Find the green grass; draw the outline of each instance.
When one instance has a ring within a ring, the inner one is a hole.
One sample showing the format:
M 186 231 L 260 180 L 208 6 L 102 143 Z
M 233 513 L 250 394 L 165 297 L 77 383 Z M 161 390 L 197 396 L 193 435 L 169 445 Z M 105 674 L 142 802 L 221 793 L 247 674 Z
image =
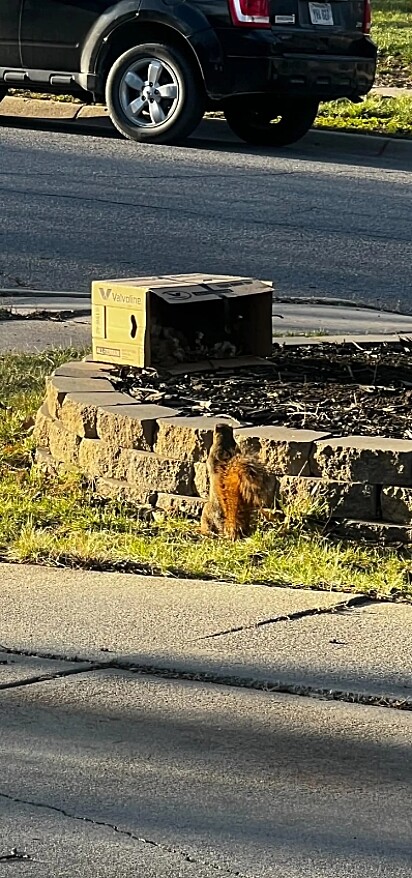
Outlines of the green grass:
M 412 88 L 412 4 L 410 0 L 372 0 L 373 23 L 372 36 L 378 46 L 379 52 L 377 78 L 376 82 L 380 85 Z M 337 101 L 321 105 L 316 127 L 344 131 L 391 136 L 412 137 L 412 97 L 386 98 L 372 95 L 359 104 L 353 104 L 348 100 Z
M 354 132 L 403 137 L 412 137 L 412 97 L 389 98 L 376 96 L 367 97 L 361 104 L 354 104 L 347 100 L 336 101 L 321 105 L 315 127 Z
M 372 36 L 379 48 L 379 60 L 378 75 L 385 84 L 389 81 L 396 85 L 409 84 L 412 88 L 412 6 L 410 0 L 375 0 L 372 4 L 373 23 L 372 28 Z
M 271 523 L 263 522 L 253 537 L 231 545 L 222 539 L 206 539 L 201 537 L 196 523 L 183 519 L 165 519 L 160 515 L 150 523 L 143 521 L 132 506 L 99 499 L 76 472 L 50 477 L 32 465 L 33 449 L 32 427 L 34 414 L 42 400 L 45 376 L 58 364 L 79 355 L 70 350 L 37 355 L 7 355 L 0 359 L 0 555 L 3 560 L 143 571 L 220 578 L 241 583 L 254 582 L 314 587 L 387 596 L 394 593 L 412 597 L 411 576 L 412 561 L 408 551 L 401 557 L 394 550 L 333 542 L 313 520 L 322 517 L 322 510 L 302 499 L 286 509 Z

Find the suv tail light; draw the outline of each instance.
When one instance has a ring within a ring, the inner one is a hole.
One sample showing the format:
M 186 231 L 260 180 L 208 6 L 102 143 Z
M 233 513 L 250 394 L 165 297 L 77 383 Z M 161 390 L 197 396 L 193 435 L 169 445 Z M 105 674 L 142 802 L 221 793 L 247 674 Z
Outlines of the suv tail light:
M 372 12 L 371 9 L 371 0 L 364 0 L 363 28 L 363 33 L 368 34 L 370 33 L 371 27 Z
M 229 0 L 230 11 L 234 26 L 242 26 L 252 28 L 270 28 L 269 4 L 269 0 Z

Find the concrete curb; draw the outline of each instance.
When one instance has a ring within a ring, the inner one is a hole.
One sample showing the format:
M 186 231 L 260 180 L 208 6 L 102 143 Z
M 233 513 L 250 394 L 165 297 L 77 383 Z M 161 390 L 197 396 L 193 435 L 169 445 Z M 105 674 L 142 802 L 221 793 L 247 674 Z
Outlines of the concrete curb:
M 412 97 L 412 88 L 404 87 L 395 87 L 375 86 L 371 91 L 371 96 L 375 95 L 385 97 Z
M 388 335 L 382 334 L 359 335 L 347 334 L 307 336 L 301 335 L 276 336 L 272 339 L 274 345 L 294 347 L 307 346 L 315 346 L 320 344 L 345 345 L 361 346 L 366 348 L 381 344 L 394 344 L 399 343 L 400 339 L 411 338 L 407 333 L 401 333 Z
M 91 134 L 112 133 L 114 137 L 119 137 L 109 118 L 107 109 L 102 105 L 92 106 L 79 103 L 8 96 L 0 104 L 0 118 L 34 119 L 59 125 L 65 129 L 82 130 Z M 412 139 L 398 138 L 312 129 L 299 143 L 323 149 L 330 149 L 343 153 L 363 155 L 371 157 L 383 157 L 391 159 L 412 158 Z M 202 137 L 233 145 L 242 143 L 229 129 L 222 119 L 205 118 L 193 136 L 196 139 Z M 392 90 L 376 90 L 377 93 L 386 94 Z M 409 90 L 401 89 L 402 93 L 409 94 Z
M 9 95 L 0 102 L 0 117 L 14 116 L 28 118 L 48 119 L 70 121 L 77 121 L 87 119 L 104 119 L 110 124 L 107 109 L 101 105 L 84 105 L 80 102 L 29 98 Z

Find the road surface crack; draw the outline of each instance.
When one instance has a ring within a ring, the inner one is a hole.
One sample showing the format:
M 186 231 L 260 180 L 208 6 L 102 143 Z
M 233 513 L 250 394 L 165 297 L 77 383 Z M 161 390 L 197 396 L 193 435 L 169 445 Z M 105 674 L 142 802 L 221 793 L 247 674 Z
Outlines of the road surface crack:
M 64 817 L 97 827 L 109 829 L 117 834 L 131 839 L 141 844 L 153 847 L 164 853 L 168 853 L 179 858 L 185 862 L 212 869 L 223 875 L 233 876 L 233 878 L 253 878 L 253 876 L 211 861 L 204 860 L 194 856 L 185 851 L 160 843 L 154 840 L 134 834 L 131 830 L 123 829 L 115 824 L 83 815 L 78 815 L 70 812 L 65 809 L 47 803 L 16 797 L 6 793 L 0 792 L 0 797 L 14 803 L 46 810 L 60 814 Z M 6 858 L 11 858 L 10 854 Z
M 193 643 L 241 632 L 253 630 L 280 622 L 291 622 L 315 616 L 335 614 L 343 613 L 355 607 L 359 607 L 374 604 L 374 600 L 365 596 L 356 596 L 341 603 L 328 607 L 315 607 L 297 611 L 292 613 L 281 614 L 265 619 L 243 625 L 235 626 L 207 634 L 200 637 L 185 641 L 185 643 Z
M 7 854 L 0 854 L 0 862 L 7 861 L 14 861 L 31 860 L 33 859 L 31 855 L 25 852 L 18 851 L 16 848 L 12 848 Z

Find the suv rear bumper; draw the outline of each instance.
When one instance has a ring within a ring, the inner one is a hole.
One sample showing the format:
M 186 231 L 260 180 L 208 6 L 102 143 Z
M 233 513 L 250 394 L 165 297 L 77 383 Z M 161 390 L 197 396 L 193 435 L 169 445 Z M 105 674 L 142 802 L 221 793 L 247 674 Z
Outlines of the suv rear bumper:
M 265 59 L 253 58 L 226 58 L 226 78 L 229 84 L 228 94 L 276 93 L 293 97 L 310 97 L 322 100 L 331 100 L 344 97 L 355 98 L 368 93 L 373 85 L 376 67 L 375 60 L 363 58 L 295 55 L 289 57 Z
M 323 54 L 319 52 L 285 51 L 272 31 L 243 31 L 234 41 L 233 29 L 220 29 L 216 32 L 221 48 L 221 64 L 209 65 L 203 55 L 201 60 L 207 94 L 213 101 L 243 94 L 270 93 L 293 97 L 308 97 L 320 100 L 331 100 L 344 97 L 356 98 L 368 93 L 373 86 L 376 70 L 376 46 L 369 37 L 362 36 L 347 41 L 351 54 Z M 196 42 L 201 34 L 197 34 L 195 40 L 191 39 L 192 44 Z M 199 46 L 194 45 L 195 52 Z

